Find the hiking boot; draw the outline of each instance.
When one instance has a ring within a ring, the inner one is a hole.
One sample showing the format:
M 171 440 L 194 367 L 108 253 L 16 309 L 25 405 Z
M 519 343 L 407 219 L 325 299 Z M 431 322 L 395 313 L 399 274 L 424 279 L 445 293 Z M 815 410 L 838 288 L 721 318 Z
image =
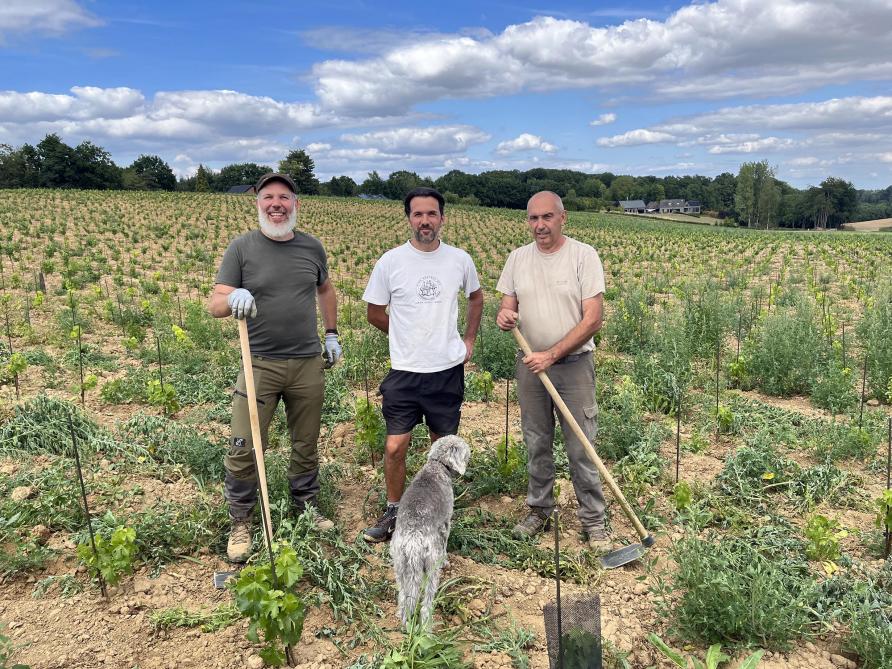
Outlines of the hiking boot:
M 379 518 L 374 526 L 364 530 L 363 537 L 367 542 L 374 543 L 386 542 L 391 539 L 395 529 L 398 508 L 393 506 L 388 506 L 383 515 Z
M 331 520 L 323 516 L 319 511 L 317 507 L 313 505 L 308 506 L 311 517 L 311 521 L 317 530 L 326 531 L 333 529 L 335 527 L 335 523 Z
M 295 518 L 300 517 L 308 508 L 310 513 L 310 521 L 315 528 L 321 531 L 327 531 L 333 529 L 335 525 L 333 521 L 325 517 L 321 514 L 314 499 L 305 502 L 292 501 L 292 507 L 293 513 Z
M 586 538 L 586 544 L 592 551 L 598 555 L 602 555 L 611 551 L 614 549 L 614 545 L 606 531 L 605 527 L 602 525 L 583 530 Z
M 550 525 L 550 517 L 535 509 L 531 509 L 526 517 L 514 526 L 512 532 L 515 536 L 522 537 L 533 537 L 549 529 Z
M 229 561 L 237 563 L 243 563 L 247 561 L 251 554 L 252 542 L 252 522 L 250 518 L 237 519 L 233 518 L 231 521 L 231 528 L 227 548 L 227 554 Z

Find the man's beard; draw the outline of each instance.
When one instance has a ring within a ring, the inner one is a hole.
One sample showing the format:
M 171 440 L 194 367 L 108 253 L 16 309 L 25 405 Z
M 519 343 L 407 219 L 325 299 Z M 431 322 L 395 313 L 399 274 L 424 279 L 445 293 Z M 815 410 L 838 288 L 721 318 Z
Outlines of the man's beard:
M 438 231 L 432 228 L 424 229 L 420 228 L 415 231 L 415 239 L 420 243 L 432 243 L 438 239 Z M 429 240 L 425 241 L 422 236 L 424 234 L 428 234 L 433 236 Z
M 283 240 L 289 237 L 296 226 L 297 216 L 297 211 L 295 207 L 291 211 L 288 218 L 283 223 L 272 223 L 268 218 L 265 212 L 258 209 L 258 220 L 261 231 L 268 237 L 275 240 Z

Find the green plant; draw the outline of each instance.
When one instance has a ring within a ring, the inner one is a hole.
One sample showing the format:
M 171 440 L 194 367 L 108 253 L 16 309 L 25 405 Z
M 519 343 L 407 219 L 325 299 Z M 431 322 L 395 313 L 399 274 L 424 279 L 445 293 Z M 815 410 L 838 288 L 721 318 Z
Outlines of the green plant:
M 294 550 L 291 546 L 274 547 L 276 580 L 274 583 L 271 564 L 267 561 L 243 568 L 238 577 L 230 586 L 235 595 L 236 606 L 241 614 L 250 620 L 247 639 L 257 644 L 260 640 L 259 633 L 263 633 L 266 646 L 258 653 L 268 665 L 281 666 L 286 662 L 286 655 L 275 645 L 280 642 L 287 648 L 299 643 L 306 613 L 304 602 L 293 588 L 304 573 Z
M 586 669 L 591 666 L 592 658 L 600 655 L 601 649 L 600 638 L 589 632 L 577 626 L 561 635 L 562 665 L 565 669 Z
M 840 530 L 840 525 L 838 521 L 829 519 L 822 515 L 816 513 L 808 521 L 804 531 L 805 536 L 808 541 L 806 548 L 806 555 L 811 560 L 835 562 L 841 556 L 839 541 L 849 535 L 845 530 Z
M 21 353 L 16 352 L 12 354 L 6 364 L 0 370 L 0 382 L 5 383 L 12 380 L 26 370 L 28 366 L 28 362 L 25 356 Z
M 855 328 L 863 348 L 867 353 L 867 380 L 869 391 L 874 397 L 882 398 L 892 382 L 892 338 L 888 337 L 892 328 L 892 283 L 887 280 L 878 287 L 873 295 L 866 302 L 863 315 Z
M 462 659 L 462 653 L 457 643 L 454 632 L 437 633 L 423 624 L 417 611 L 408 621 L 402 643 L 385 655 L 379 669 L 463 669 L 468 666 Z
M 167 383 L 162 384 L 160 380 L 156 379 L 150 379 L 147 384 L 147 399 L 150 404 L 161 407 L 163 411 L 166 415 L 171 415 L 176 413 L 180 408 L 175 388 L 171 384 Z
M 466 374 L 465 385 L 465 401 L 478 401 L 489 402 L 492 398 L 494 387 L 493 377 L 490 372 L 486 371 L 478 372 L 471 371 Z
M 381 412 L 375 404 L 361 397 L 356 400 L 354 408 L 355 440 L 356 445 L 364 449 L 369 456 L 380 458 L 383 454 L 386 436 L 386 429 Z
M 655 648 L 674 664 L 682 669 L 717 669 L 723 663 L 730 661 L 730 657 L 721 651 L 721 645 L 717 643 L 709 647 L 703 661 L 693 656 L 684 656 L 671 648 L 655 633 L 648 634 L 648 639 Z M 764 651 L 758 650 L 737 665 L 737 669 L 753 669 L 758 666 Z
M 680 481 L 673 487 L 672 500 L 677 510 L 681 511 L 687 509 L 691 505 L 692 499 L 692 494 L 690 485 L 684 481 Z
M 815 405 L 828 410 L 835 414 L 842 413 L 855 407 L 858 402 L 858 396 L 855 390 L 851 368 L 843 366 L 835 357 L 822 366 L 818 367 L 810 389 L 811 398 Z
M 662 583 L 658 591 L 658 604 L 673 620 L 673 634 L 679 637 L 714 643 L 755 644 L 771 648 L 783 648 L 807 629 L 810 623 L 809 602 L 815 584 L 808 574 L 806 563 L 792 559 L 800 545 L 787 539 L 786 531 L 777 530 L 766 536 L 757 532 L 741 537 L 686 538 L 676 543 L 672 550 L 672 556 L 678 567 L 671 586 Z
M 736 425 L 737 423 L 735 415 L 732 409 L 726 405 L 719 405 L 716 415 L 716 417 L 719 433 L 728 434 L 736 431 Z
M 532 632 L 520 626 L 513 618 L 509 627 L 494 631 L 489 625 L 481 626 L 478 631 L 484 643 L 476 643 L 473 650 L 487 653 L 502 652 L 508 654 L 512 660 L 512 668 L 517 669 L 530 669 L 530 660 L 526 650 L 533 646 L 537 636 Z
M 178 628 L 188 628 L 199 627 L 204 633 L 212 633 L 230 626 L 240 619 L 241 615 L 238 609 L 230 604 L 222 604 L 209 611 L 202 609 L 198 611 L 191 611 L 182 607 L 169 608 L 152 611 L 149 617 L 149 622 L 155 630 Z
M 88 569 L 93 577 L 101 576 L 109 585 L 116 585 L 123 575 L 132 573 L 134 560 L 137 551 L 136 542 L 136 532 L 133 528 L 123 526 L 115 529 L 108 540 L 102 535 L 97 533 L 94 538 L 95 544 L 95 553 L 89 540 L 78 545 L 77 552 L 79 559 Z

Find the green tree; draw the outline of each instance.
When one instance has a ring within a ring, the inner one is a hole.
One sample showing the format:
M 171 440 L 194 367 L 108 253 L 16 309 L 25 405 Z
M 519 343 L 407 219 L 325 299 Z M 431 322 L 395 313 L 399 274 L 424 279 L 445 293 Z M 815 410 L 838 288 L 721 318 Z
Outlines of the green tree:
M 630 199 L 637 186 L 636 180 L 633 176 L 623 175 L 615 178 L 612 183 L 609 190 L 609 196 L 611 200 L 616 201 L 626 200 Z
M 354 180 L 348 176 L 341 176 L 337 177 L 333 177 L 326 185 L 327 195 L 342 197 L 350 197 L 355 195 L 358 187 Z
M 254 163 L 238 163 L 224 166 L 213 180 L 213 190 L 220 192 L 225 192 L 234 186 L 241 185 L 252 185 L 256 183 L 262 175 L 273 171 L 270 167 L 261 165 Z
M 44 188 L 71 188 L 76 186 L 78 176 L 77 174 L 78 160 L 73 148 L 64 143 L 57 134 L 48 134 L 36 147 L 39 160 L 39 167 L 38 186 Z
M 194 188 L 195 192 L 207 192 L 210 190 L 208 172 L 201 163 L 197 169 L 195 184 Z
M 829 209 L 828 222 L 832 227 L 836 227 L 850 220 L 853 216 L 857 207 L 857 192 L 852 183 L 843 179 L 834 177 L 829 177 L 820 183 L 820 187 L 828 201 Z
M 140 183 L 143 190 L 163 190 L 172 191 L 176 189 L 177 181 L 173 172 L 167 163 L 157 155 L 144 155 L 139 156 L 127 169 L 131 171 L 133 175 L 124 175 L 124 187 L 139 188 Z
M 737 178 L 732 174 L 728 172 L 724 172 L 713 179 L 708 189 L 704 204 L 709 209 L 721 212 L 727 212 L 734 209 L 736 188 L 737 188 Z
M 78 145 L 74 150 L 77 175 L 76 187 L 86 189 L 120 189 L 122 185 L 121 169 L 114 163 L 108 151 L 87 140 Z
M 298 193 L 312 195 L 319 193 L 319 182 L 314 173 L 315 168 L 315 164 L 311 157 L 302 149 L 294 149 L 279 163 L 278 172 L 288 174 L 293 180 L 298 189 Z
M 376 170 L 368 173 L 367 177 L 359 187 L 359 192 L 364 194 L 373 195 L 385 195 L 386 185 L 384 181 L 380 176 Z

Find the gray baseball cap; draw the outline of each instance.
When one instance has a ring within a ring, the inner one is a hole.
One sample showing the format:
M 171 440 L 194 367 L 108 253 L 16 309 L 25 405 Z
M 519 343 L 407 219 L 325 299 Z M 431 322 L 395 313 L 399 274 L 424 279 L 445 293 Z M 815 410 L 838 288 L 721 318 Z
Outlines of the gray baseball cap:
M 258 193 L 264 186 L 273 181 L 278 181 L 284 183 L 293 193 L 297 194 L 297 189 L 293 180 L 289 175 L 281 173 L 275 173 L 271 172 L 264 175 L 259 179 L 255 186 L 255 192 Z

